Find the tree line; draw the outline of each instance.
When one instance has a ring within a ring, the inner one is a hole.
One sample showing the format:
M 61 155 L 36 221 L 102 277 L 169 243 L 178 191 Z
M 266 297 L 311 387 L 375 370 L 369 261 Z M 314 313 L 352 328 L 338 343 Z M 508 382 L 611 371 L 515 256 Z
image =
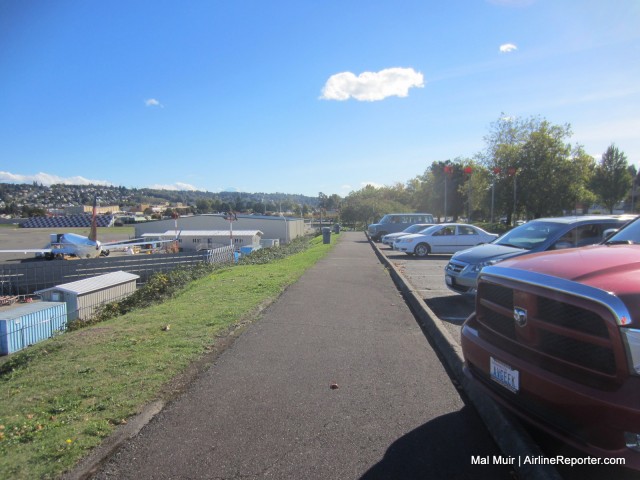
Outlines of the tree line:
M 485 149 L 470 158 L 457 158 L 433 162 L 424 172 L 406 183 L 380 188 L 369 186 L 351 193 L 340 202 L 340 218 L 344 223 L 365 224 L 375 222 L 385 213 L 411 211 L 431 213 L 440 220 L 466 218 L 470 221 L 504 222 L 511 225 L 516 220 L 587 212 L 593 206 L 599 206 L 602 213 L 613 213 L 615 207 L 624 201 L 629 212 L 635 210 L 635 194 L 639 179 L 635 166 L 629 164 L 625 154 L 612 143 L 597 162 L 580 144 L 571 145 L 568 141 L 572 134 L 570 124 L 555 125 L 539 116 L 521 119 L 503 116 L 490 125 L 488 134 L 484 137 Z M 323 206 L 323 199 L 320 193 L 319 203 Z

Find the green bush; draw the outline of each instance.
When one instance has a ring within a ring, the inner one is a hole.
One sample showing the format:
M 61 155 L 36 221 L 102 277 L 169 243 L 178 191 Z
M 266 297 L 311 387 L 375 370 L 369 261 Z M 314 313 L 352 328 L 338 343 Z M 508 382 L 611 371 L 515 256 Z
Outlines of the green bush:
M 146 283 L 131 295 L 122 300 L 102 305 L 91 319 L 85 320 L 78 320 L 68 323 L 67 330 L 72 331 L 110 319 L 127 313 L 138 308 L 143 308 L 160 303 L 174 296 L 191 282 L 219 270 L 229 268 L 229 264 L 209 264 L 204 262 L 190 267 L 179 267 L 167 272 L 153 274 Z M 238 266 L 265 264 L 294 254 L 308 249 L 312 245 L 320 242 L 318 238 L 308 237 L 297 237 L 287 245 L 256 250 L 249 255 L 241 257 Z

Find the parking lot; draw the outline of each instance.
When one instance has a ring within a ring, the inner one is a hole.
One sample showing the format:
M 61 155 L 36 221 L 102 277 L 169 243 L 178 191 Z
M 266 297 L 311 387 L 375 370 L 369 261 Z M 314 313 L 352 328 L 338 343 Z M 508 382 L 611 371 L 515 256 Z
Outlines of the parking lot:
M 421 258 L 394 251 L 381 243 L 374 243 L 375 247 L 398 269 L 404 278 L 438 318 L 454 340 L 460 344 L 460 332 L 463 322 L 474 311 L 474 297 L 457 294 L 448 289 L 445 283 L 444 269 L 452 255 L 434 254 Z M 585 465 L 581 466 L 558 466 L 557 471 L 564 480 L 598 480 L 602 478 L 610 478 L 629 480 L 639 478 L 636 471 L 614 466 L 600 465 Z M 539 447 L 545 457 L 566 456 L 579 458 L 583 456 L 582 452 L 577 451 L 540 431 L 522 423 L 528 434 Z
M 473 297 L 464 296 L 453 292 L 446 287 L 444 277 L 444 269 L 452 255 L 444 255 L 432 254 L 424 258 L 410 257 L 406 254 L 394 251 L 385 245 L 378 243 L 376 245 L 379 249 L 400 271 L 438 317 L 457 342 L 460 337 L 460 330 L 463 322 L 470 315 L 474 308 Z

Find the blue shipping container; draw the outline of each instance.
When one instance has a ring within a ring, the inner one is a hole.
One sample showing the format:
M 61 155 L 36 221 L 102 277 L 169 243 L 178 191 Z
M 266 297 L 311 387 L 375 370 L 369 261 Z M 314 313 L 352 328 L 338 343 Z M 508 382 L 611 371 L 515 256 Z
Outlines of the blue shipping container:
M 66 302 L 34 302 L 0 310 L 0 355 L 8 355 L 48 338 L 52 337 L 55 333 L 66 329 L 67 315 Z

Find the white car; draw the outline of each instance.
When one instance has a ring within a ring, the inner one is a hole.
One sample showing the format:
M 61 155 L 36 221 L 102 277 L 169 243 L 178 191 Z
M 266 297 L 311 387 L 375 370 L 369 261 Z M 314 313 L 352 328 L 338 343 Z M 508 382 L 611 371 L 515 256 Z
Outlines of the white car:
M 412 225 L 400 232 L 392 233 L 386 235 L 382 237 L 382 243 L 389 246 L 389 247 L 393 248 L 393 243 L 399 238 L 406 235 L 414 233 L 419 233 L 429 227 L 435 225 L 432 223 L 421 223 Z
M 424 257 L 432 253 L 452 254 L 452 253 L 478 245 L 491 242 L 498 238 L 497 234 L 489 233 L 478 227 L 466 224 L 449 223 L 432 226 L 419 233 L 406 235 L 398 239 L 393 246 L 395 250 L 420 257 Z

